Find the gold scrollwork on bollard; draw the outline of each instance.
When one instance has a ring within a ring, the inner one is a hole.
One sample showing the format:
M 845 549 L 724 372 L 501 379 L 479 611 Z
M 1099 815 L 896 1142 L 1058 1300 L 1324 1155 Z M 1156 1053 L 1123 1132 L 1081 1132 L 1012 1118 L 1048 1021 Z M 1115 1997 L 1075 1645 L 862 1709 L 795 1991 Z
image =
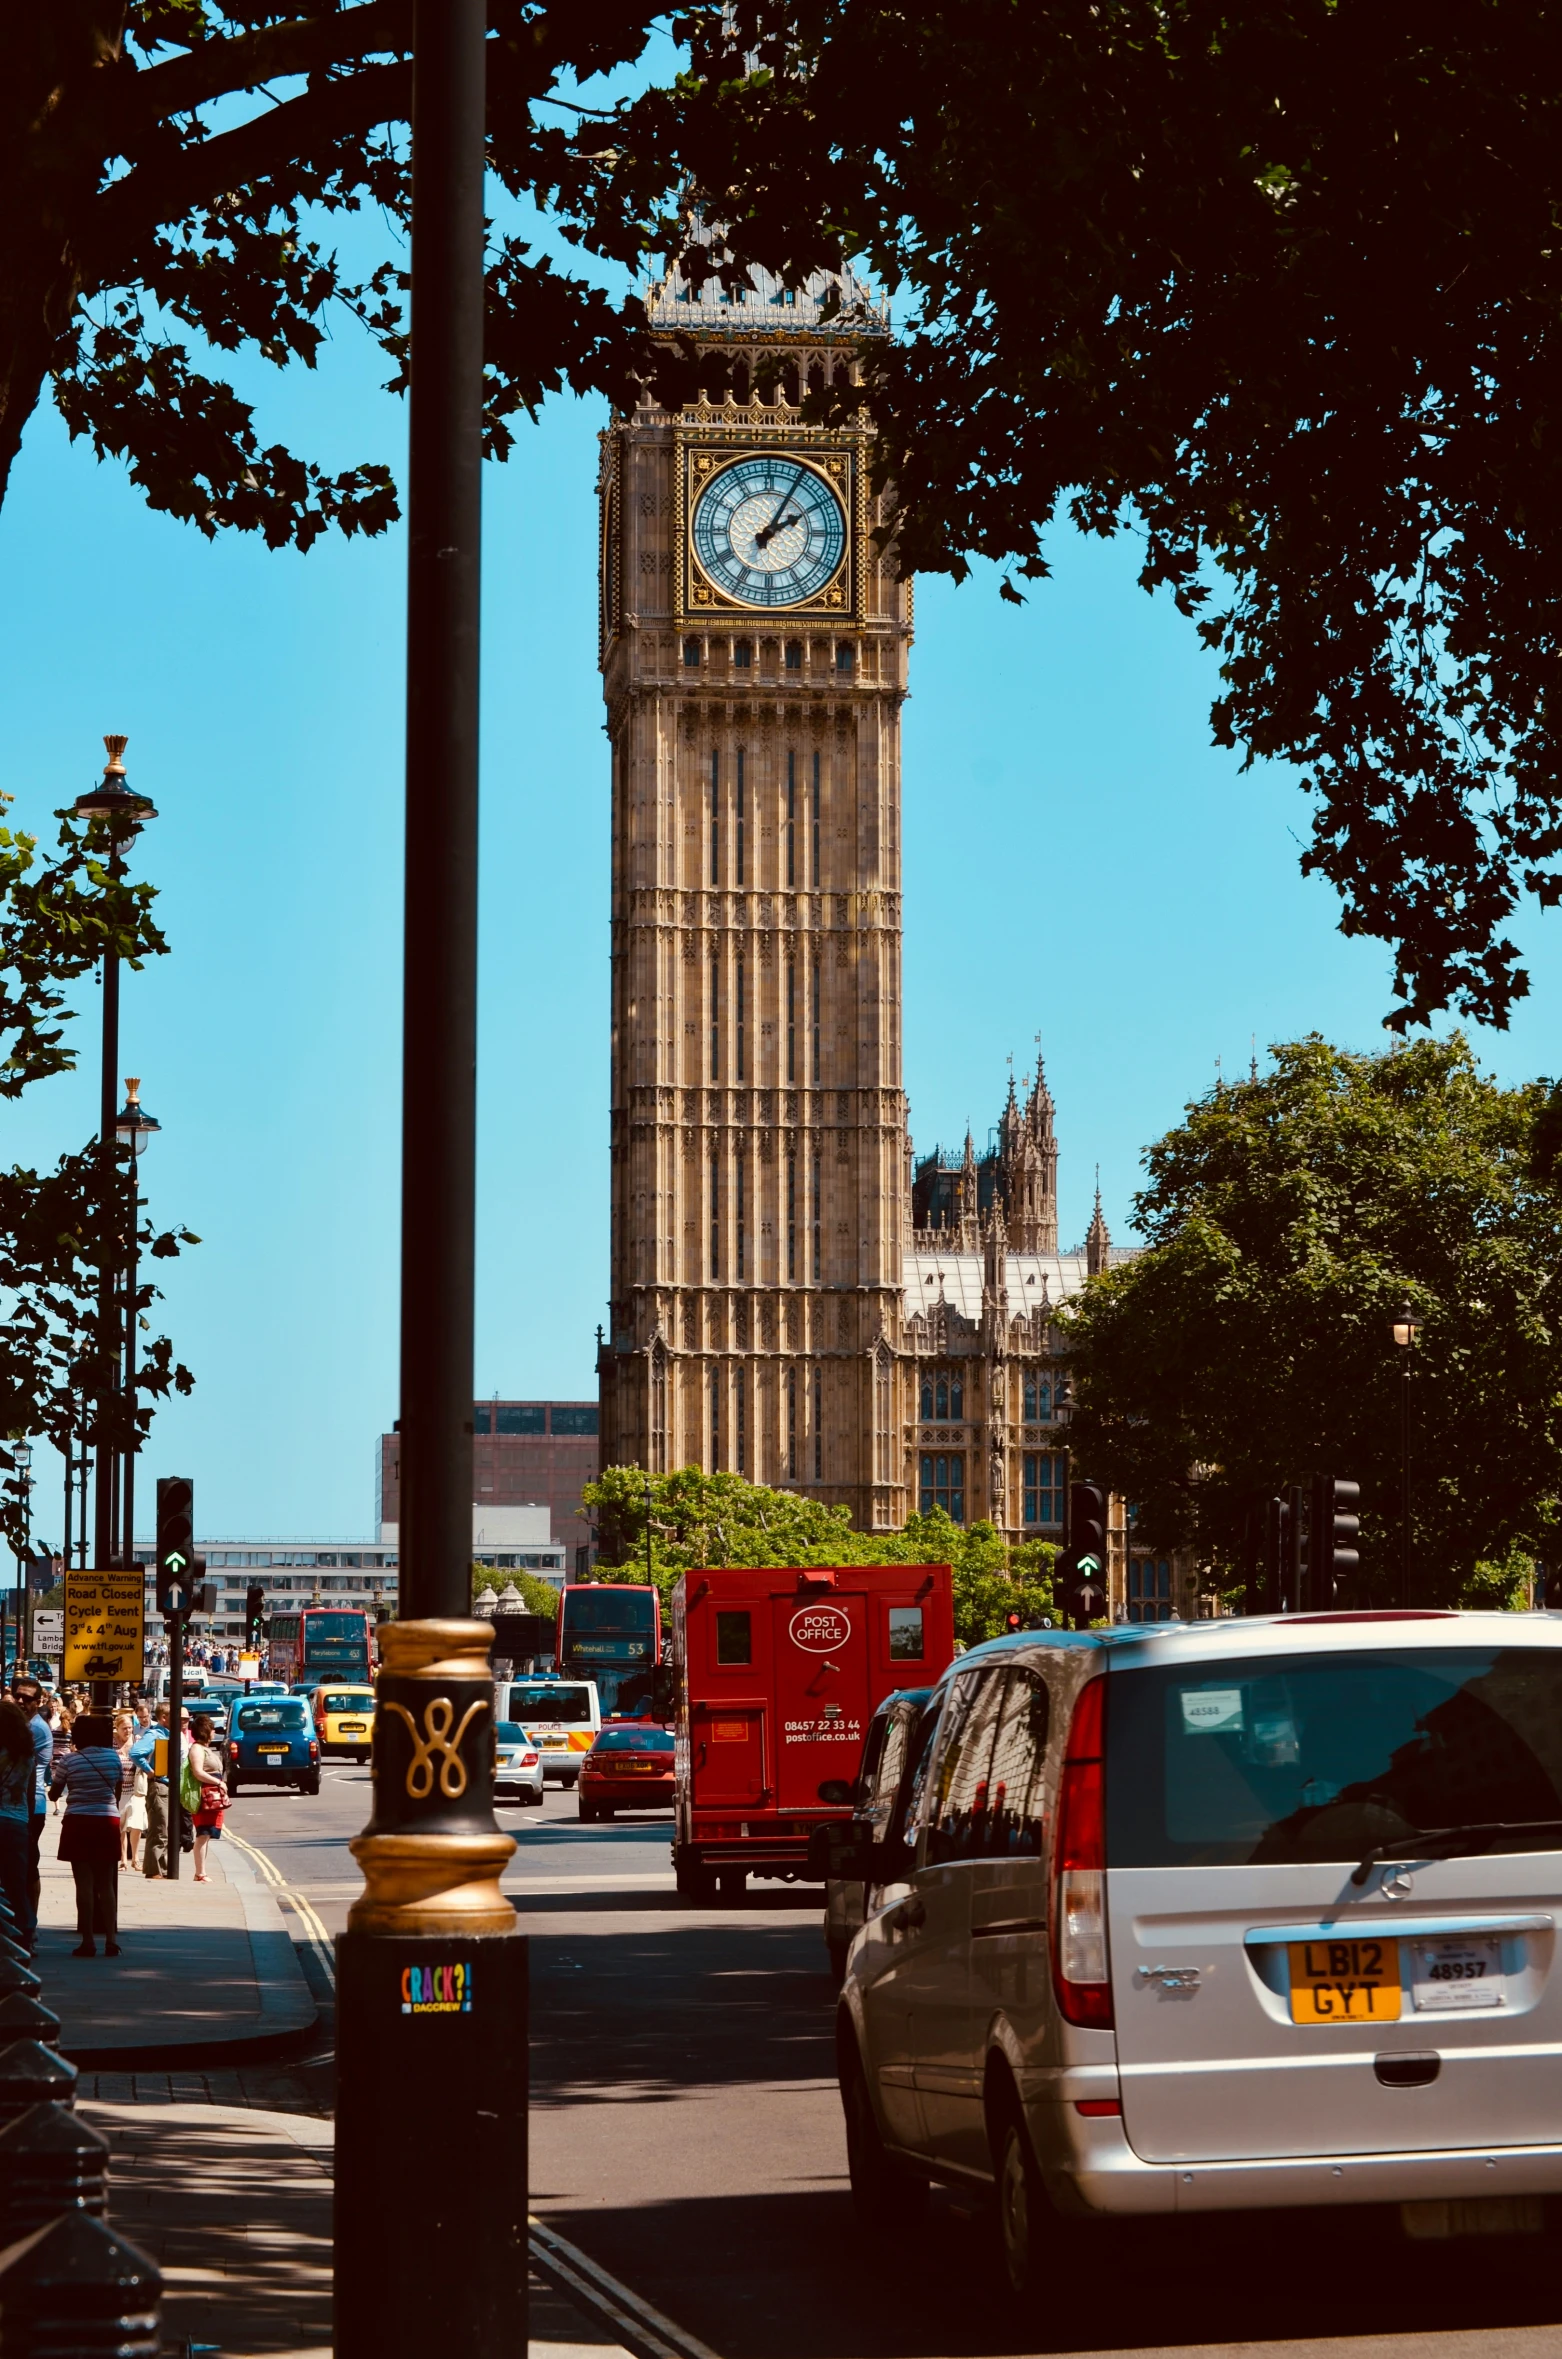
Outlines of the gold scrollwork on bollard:
M 440 1791 L 448 1799 L 457 1799 L 466 1791 L 469 1774 L 458 1750 L 473 1719 L 490 1707 L 482 1698 L 470 1704 L 452 1735 L 455 1707 L 449 1696 L 430 1699 L 424 1706 L 422 1735 L 411 1712 L 398 1700 L 386 1699 L 380 1709 L 399 1715 L 407 1725 L 415 1750 L 405 1778 L 405 1792 L 411 1800 L 424 1800 L 432 1794 L 435 1778 L 434 1755 L 442 1756 L 438 1775 Z

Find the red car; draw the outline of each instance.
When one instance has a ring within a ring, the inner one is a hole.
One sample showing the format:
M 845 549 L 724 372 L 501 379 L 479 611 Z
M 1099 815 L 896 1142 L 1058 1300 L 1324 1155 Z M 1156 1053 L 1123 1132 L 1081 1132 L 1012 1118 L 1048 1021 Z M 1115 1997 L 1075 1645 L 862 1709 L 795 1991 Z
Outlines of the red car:
M 579 1815 L 583 1821 L 613 1816 L 616 1809 L 672 1808 L 675 1799 L 674 1736 L 655 1722 L 611 1723 L 603 1726 L 582 1762 L 578 1783 Z

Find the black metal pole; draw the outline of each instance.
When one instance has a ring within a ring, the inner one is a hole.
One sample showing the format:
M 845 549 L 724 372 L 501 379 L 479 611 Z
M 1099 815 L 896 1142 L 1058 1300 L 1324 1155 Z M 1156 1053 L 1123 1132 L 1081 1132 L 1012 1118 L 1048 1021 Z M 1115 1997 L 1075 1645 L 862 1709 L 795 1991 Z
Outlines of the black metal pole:
M 110 1247 L 116 1203 L 117 1155 L 116 1135 L 119 1014 L 119 959 L 112 947 L 104 953 L 102 980 L 102 1057 L 100 1139 L 101 1199 L 105 1217 L 104 1255 L 99 1286 L 100 1342 L 94 1531 L 94 1564 L 101 1569 L 116 1564 L 114 1517 L 115 1457 L 110 1406 L 119 1382 L 118 1351 L 111 1352 L 109 1338 L 114 1333 L 118 1274 Z M 109 863 L 111 875 L 120 876 L 123 866 L 117 842 Z
M 1412 1602 L 1411 1481 L 1410 1474 L 1411 1400 L 1411 1368 L 1413 1345 L 1406 1344 L 1402 1384 L 1402 1539 L 1401 1606 L 1408 1610 Z
M 166 1618 L 169 1643 L 169 1715 L 167 1803 L 167 1876 L 175 1880 L 179 1877 L 182 1842 L 182 1806 L 180 1792 L 182 1753 L 184 1618 L 181 1613 Z
M 137 1149 L 132 1141 L 128 1174 L 130 1219 L 127 1249 L 126 1298 L 124 1329 L 124 1393 L 131 1420 L 124 1457 L 122 1493 L 122 1565 L 134 1567 L 134 1484 L 137 1444 L 134 1423 L 136 1348 L 136 1294 L 138 1274 L 138 1232 L 139 1204 Z
M 526 2347 L 527 1952 L 498 1879 L 515 1846 L 494 1822 L 492 1631 L 471 1613 L 481 434 L 484 291 L 485 0 L 416 0 L 414 12 L 400 1408 L 400 1612 L 382 1634 L 374 1734 L 374 1817 L 352 1846 L 367 1881 L 338 1945 L 335 2267 L 336 2359 L 425 2359 L 430 2348 L 479 2352 Z M 416 2219 L 407 2213 L 408 2122 L 438 2123 L 441 2150 L 462 2156 L 460 2170 L 426 2169 L 413 2157 Z
M 484 0 L 420 0 L 415 12 L 408 599 L 400 1404 L 401 1426 L 400 1619 L 470 1614 L 472 1469 L 481 464 L 484 279 Z

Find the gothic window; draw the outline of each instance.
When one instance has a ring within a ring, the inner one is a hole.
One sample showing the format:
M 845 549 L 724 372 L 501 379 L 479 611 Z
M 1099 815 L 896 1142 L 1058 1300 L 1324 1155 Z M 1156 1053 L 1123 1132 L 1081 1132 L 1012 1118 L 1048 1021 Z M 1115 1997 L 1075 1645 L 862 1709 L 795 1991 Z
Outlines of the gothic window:
M 667 1383 L 665 1354 L 657 1348 L 652 1359 L 651 1414 L 652 1421 L 650 1463 L 652 1472 L 665 1472 L 667 1464 L 666 1420 L 667 1416 Z
M 810 1053 L 812 1083 L 817 1087 L 820 1080 L 821 1028 L 820 998 L 821 994 L 821 973 L 820 962 L 817 958 L 812 961 L 812 1011 Z
M 720 1370 L 712 1372 L 710 1383 L 710 1463 L 713 1470 L 719 1470 L 721 1465 L 720 1451 L 721 1445 L 721 1418 L 720 1414 L 722 1378 Z
M 891 1363 L 887 1352 L 881 1351 L 876 1361 L 874 1375 L 875 1409 L 875 1460 L 874 1479 L 879 1482 L 889 1482 L 893 1461 L 892 1436 L 892 1376 Z
M 740 888 L 745 883 L 745 754 L 739 749 L 736 759 L 736 883 Z
M 733 661 L 735 668 L 751 668 L 753 657 L 752 642 L 745 640 L 737 640 L 733 646 Z
M 822 1371 L 816 1367 L 813 1379 L 813 1411 L 814 1479 L 817 1483 L 823 1480 L 823 1428 Z
M 710 759 L 710 882 L 713 887 L 719 885 L 719 753 L 713 749 Z
M 745 1185 L 746 1181 L 746 1156 L 740 1147 L 734 1159 L 735 1272 L 739 1281 L 745 1277 L 746 1219 Z
M 710 1273 L 711 1279 L 720 1279 L 719 1177 L 720 1173 L 719 1151 L 713 1151 L 710 1166 Z
M 937 1370 L 923 1373 L 920 1391 L 920 1413 L 922 1422 L 962 1422 L 964 1417 L 963 1396 L 963 1376 L 957 1371 Z
M 786 968 L 786 1051 L 785 1078 L 790 1085 L 795 1079 L 795 996 L 796 974 L 795 965 L 789 963 Z
M 1026 1423 L 1049 1422 L 1051 1417 L 1051 1384 L 1049 1379 L 1034 1368 L 1026 1368 L 1023 1378 L 1023 1418 Z
M 812 760 L 812 886 L 817 889 L 820 883 L 820 785 L 821 755 L 815 751 Z M 818 1080 L 816 1053 L 814 1080 Z M 817 1036 L 817 998 L 816 994 L 816 1040 Z
M 797 1377 L 795 1369 L 788 1371 L 786 1383 L 787 1435 L 787 1474 L 789 1480 L 797 1480 Z
M 746 965 L 741 959 L 736 963 L 735 978 L 736 985 L 735 1014 L 736 1078 L 740 1084 L 745 1077 Z
M 835 665 L 838 674 L 850 674 L 854 667 L 854 650 L 852 644 L 848 642 L 837 643 L 835 654 Z
M 801 671 L 803 667 L 803 649 L 802 642 L 794 640 L 785 643 L 784 661 L 787 671 Z
M 1174 1618 L 1170 1561 L 1133 1558 L 1129 1561 L 1127 1581 L 1127 1615 L 1131 1622 L 1165 1621 Z
M 963 1524 L 965 1504 L 965 1459 L 962 1453 L 923 1453 L 920 1459 L 919 1510 L 926 1515 L 936 1507 L 943 1508 L 955 1523 Z
M 788 888 L 794 887 L 795 880 L 795 753 L 790 751 L 787 755 L 785 823 L 785 882 Z M 792 1078 L 789 1062 L 788 1079 Z
M 740 1365 L 736 1373 L 735 1410 L 735 1470 L 740 1474 L 747 1473 L 746 1454 L 746 1392 L 745 1373 Z
M 786 1238 L 787 1278 L 794 1281 L 797 1274 L 796 1261 L 796 1157 L 788 1156 L 786 1166 Z
M 821 1158 L 816 1154 L 812 1160 L 812 1278 L 817 1282 L 821 1275 L 821 1205 L 822 1179 Z
M 694 638 L 687 638 L 683 643 L 683 664 L 686 669 L 698 668 L 700 664 L 700 642 Z
M 710 1080 L 714 1083 L 719 1081 L 719 965 L 713 957 L 709 969 Z
M 1022 1463 L 1023 1520 L 1026 1525 L 1061 1525 L 1064 1520 L 1066 1460 L 1063 1456 L 1043 1453 L 1024 1453 Z

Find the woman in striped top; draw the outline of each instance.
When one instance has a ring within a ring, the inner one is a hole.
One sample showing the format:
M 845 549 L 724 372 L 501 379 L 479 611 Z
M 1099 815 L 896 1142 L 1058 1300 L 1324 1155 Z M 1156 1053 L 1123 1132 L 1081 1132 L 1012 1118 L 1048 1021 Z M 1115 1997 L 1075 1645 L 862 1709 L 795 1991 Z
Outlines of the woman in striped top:
M 108 1714 L 80 1712 L 72 1728 L 72 1750 L 52 1764 L 51 1793 L 68 1797 L 58 1855 L 71 1865 L 76 1887 L 78 1947 L 72 1954 L 79 1957 L 96 1956 L 94 1933 L 105 1934 L 105 1955 L 119 1956 L 117 1909 L 120 1843 L 119 1824 L 122 1766 L 112 1742 L 112 1724 Z

